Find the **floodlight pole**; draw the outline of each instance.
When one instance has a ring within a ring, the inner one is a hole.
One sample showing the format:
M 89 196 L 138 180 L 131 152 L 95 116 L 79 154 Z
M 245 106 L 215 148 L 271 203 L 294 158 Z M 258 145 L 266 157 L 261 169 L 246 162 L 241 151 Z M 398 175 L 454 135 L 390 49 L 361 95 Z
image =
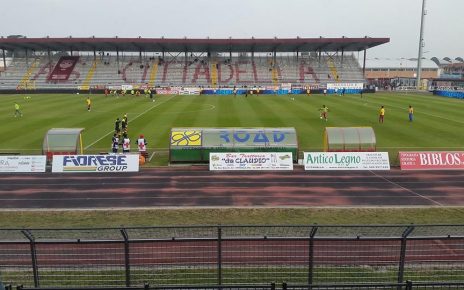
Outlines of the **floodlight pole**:
M 2 56 L 4 68 L 4 71 L 6 71 L 6 63 L 5 50 L 6 49 L 2 48 Z
M 419 44 L 418 57 L 417 70 L 416 87 L 419 91 L 421 87 L 422 58 L 423 54 L 424 39 L 423 35 L 424 33 L 424 29 L 426 10 L 425 11 L 426 4 L 426 0 L 423 0 L 422 5 L 421 23 L 420 30 Z

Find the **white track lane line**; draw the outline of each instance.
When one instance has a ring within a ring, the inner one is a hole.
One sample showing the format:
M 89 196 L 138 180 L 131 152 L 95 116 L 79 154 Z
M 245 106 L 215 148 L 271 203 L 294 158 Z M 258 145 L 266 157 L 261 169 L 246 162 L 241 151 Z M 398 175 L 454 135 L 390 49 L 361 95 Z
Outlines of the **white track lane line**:
M 175 95 L 174 95 L 165 101 L 161 103 L 157 103 L 133 118 L 131 122 L 135 121 L 137 119 L 148 112 L 157 107 L 167 102 L 172 99 Z M 111 130 L 100 138 L 90 144 L 84 148 L 86 150 L 100 141 L 109 135 L 115 132 L 113 131 L 115 130 Z
M 434 200 L 430 198 L 420 194 L 410 189 L 404 187 L 382 176 L 377 174 L 373 171 L 369 171 L 372 173 L 376 176 L 386 181 L 391 184 L 401 188 L 415 195 L 427 200 L 440 206 L 444 206 L 443 204 Z

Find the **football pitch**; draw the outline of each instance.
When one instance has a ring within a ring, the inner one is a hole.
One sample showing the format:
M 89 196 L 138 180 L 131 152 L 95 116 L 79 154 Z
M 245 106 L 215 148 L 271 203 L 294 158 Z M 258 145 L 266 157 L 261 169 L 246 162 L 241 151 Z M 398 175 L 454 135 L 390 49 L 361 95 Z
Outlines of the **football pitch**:
M 128 114 L 128 131 L 134 152 L 135 142 L 139 135 L 143 134 L 147 140 L 150 153 L 155 152 L 149 165 L 168 165 L 169 132 L 172 127 L 295 127 L 297 131 L 300 151 L 322 151 L 323 142 L 322 138 L 325 127 L 372 126 L 376 134 L 378 151 L 388 151 L 394 164 L 396 160 L 397 151 L 464 150 L 464 102 L 460 100 L 433 96 L 431 94 L 401 93 L 394 92 L 358 95 L 335 96 L 311 95 L 281 95 L 223 96 L 213 95 L 187 96 L 157 95 L 155 103 L 144 96 L 119 96 L 90 95 L 92 102 L 92 110 L 88 113 L 86 105 L 87 94 L 30 94 L 2 95 L 0 110 L 0 133 L 2 140 L 0 144 L 0 153 L 40 154 L 45 133 L 51 128 L 85 128 L 83 135 L 84 153 L 110 152 L 115 119 Z M 329 108 L 328 122 L 319 119 L 319 108 L 325 105 Z M 378 110 L 383 105 L 386 110 L 384 124 L 378 124 Z M 14 117 L 14 105 L 16 101 L 21 107 L 23 117 Z M 408 105 L 414 106 L 414 122 L 408 120 Z

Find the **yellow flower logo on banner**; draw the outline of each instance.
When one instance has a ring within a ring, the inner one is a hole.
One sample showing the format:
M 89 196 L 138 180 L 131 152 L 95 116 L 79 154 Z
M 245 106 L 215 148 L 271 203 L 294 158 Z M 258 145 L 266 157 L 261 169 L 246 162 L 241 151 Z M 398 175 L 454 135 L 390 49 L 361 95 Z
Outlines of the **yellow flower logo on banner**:
M 176 146 L 201 146 L 201 131 L 175 131 L 171 132 L 171 145 Z

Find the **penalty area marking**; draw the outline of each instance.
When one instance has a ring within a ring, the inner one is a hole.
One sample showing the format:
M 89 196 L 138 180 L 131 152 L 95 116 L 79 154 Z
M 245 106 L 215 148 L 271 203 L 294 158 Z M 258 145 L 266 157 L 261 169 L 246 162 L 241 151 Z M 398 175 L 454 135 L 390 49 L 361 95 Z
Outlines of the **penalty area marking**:
M 172 99 L 175 95 L 172 96 L 164 102 L 160 103 L 157 103 L 144 111 L 132 119 L 132 123 L 134 121 L 148 112 L 162 104 L 166 103 L 167 102 Z M 114 130 L 111 130 L 100 138 L 90 144 L 84 148 L 86 150 L 100 141 L 112 133 L 114 133 Z

